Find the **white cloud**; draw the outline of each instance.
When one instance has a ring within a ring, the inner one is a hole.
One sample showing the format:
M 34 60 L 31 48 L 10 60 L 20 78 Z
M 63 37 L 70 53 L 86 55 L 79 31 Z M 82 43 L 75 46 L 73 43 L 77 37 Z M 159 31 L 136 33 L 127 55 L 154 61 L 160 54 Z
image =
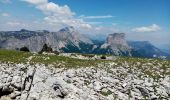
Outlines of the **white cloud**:
M 137 32 L 155 32 L 160 30 L 161 29 L 160 26 L 159 26 L 156 24 L 151 24 L 153 25 L 149 26 L 143 27 L 145 26 L 141 27 L 140 27 L 132 29 L 132 31 Z
M 44 4 L 48 3 L 48 0 L 22 0 L 20 1 L 25 1 L 31 4 L 37 5 Z
M 4 17 L 8 17 L 11 16 L 7 13 L 2 13 L 1 15 Z
M 66 25 L 82 28 L 91 28 L 91 25 L 86 23 L 86 22 L 83 21 L 83 19 L 77 19 L 74 17 L 75 13 L 71 11 L 71 10 L 67 5 L 61 6 L 55 3 L 51 2 L 50 2 L 47 0 L 21 0 L 24 1 L 30 4 L 35 5 L 35 7 L 41 11 L 45 14 L 44 21 L 46 21 L 47 24 L 54 25 L 58 25 L 58 24 L 62 25 Z
M 7 25 L 13 26 L 17 26 L 21 24 L 18 22 L 7 22 Z
M 112 23 L 112 26 L 115 26 L 119 23 Z
M 12 27 L 14 27 L 23 26 L 21 27 L 28 26 L 26 24 L 19 22 L 7 22 L 6 24 Z
M 80 18 L 87 19 L 102 19 L 111 18 L 116 17 L 111 15 L 99 16 L 87 16 L 81 15 Z
M 85 22 L 91 25 L 96 25 L 103 24 L 103 22 L 94 22 L 90 21 L 92 22 Z
M 11 0 L 0 0 L 1 3 L 11 3 Z

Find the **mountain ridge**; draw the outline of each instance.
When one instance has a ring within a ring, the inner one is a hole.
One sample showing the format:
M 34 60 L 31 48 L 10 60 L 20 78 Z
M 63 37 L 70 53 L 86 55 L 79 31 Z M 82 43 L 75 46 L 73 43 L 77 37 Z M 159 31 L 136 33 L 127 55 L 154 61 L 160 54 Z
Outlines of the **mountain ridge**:
M 104 54 L 110 54 L 118 56 L 125 56 L 142 57 L 146 57 L 150 58 L 154 57 L 167 56 L 168 54 L 164 52 L 157 48 L 147 41 L 141 41 L 143 42 L 135 41 L 126 41 L 125 37 L 125 33 L 117 33 L 109 34 L 105 41 L 97 41 L 93 40 L 78 32 L 74 27 L 71 26 L 60 29 L 58 32 L 52 32 L 45 30 L 31 31 L 24 29 L 19 30 L 21 31 L 0 31 L 0 48 L 18 50 L 23 47 L 28 47 L 31 52 L 40 52 L 44 44 L 46 44 L 54 50 L 52 51 L 71 53 L 75 52 L 76 53 L 85 53 Z

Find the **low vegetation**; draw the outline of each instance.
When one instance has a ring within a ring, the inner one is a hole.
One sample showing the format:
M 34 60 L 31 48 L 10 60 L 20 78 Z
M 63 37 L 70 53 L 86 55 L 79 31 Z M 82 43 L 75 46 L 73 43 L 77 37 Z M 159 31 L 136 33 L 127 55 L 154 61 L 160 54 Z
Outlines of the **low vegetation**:
M 0 50 L 0 61 L 3 62 L 20 63 L 27 63 L 29 61 L 30 64 L 40 63 L 43 64 L 51 64 L 57 67 L 74 67 L 74 68 L 82 66 L 86 67 L 87 66 L 95 66 L 102 61 L 98 60 L 87 60 L 72 58 L 67 57 L 63 56 L 55 55 L 51 55 L 35 54 L 27 52 L 18 51 L 6 50 Z
M 85 59 L 72 58 L 64 56 L 56 55 L 47 55 L 31 53 L 27 52 L 18 51 L 6 50 L 2 50 L 1 48 L 0 53 L 0 61 L 3 62 L 23 63 L 27 63 L 29 61 L 30 64 L 40 63 L 45 64 L 51 64 L 56 66 L 57 67 L 74 67 L 74 68 L 82 66 L 86 67 L 91 66 L 96 66 L 101 63 L 103 63 L 106 67 L 108 61 L 109 62 L 113 62 L 117 64 L 113 67 L 120 66 L 125 66 L 129 65 L 131 67 L 129 68 L 135 67 L 142 70 L 147 74 L 151 76 L 155 76 L 159 77 L 155 74 L 157 73 L 157 69 L 154 69 L 153 66 L 159 66 L 161 70 L 162 73 L 166 74 L 170 74 L 170 70 L 169 72 L 170 66 L 170 61 L 168 60 L 152 59 L 142 58 L 124 57 L 118 57 L 114 60 L 102 60 L 106 58 L 106 55 L 101 55 L 101 60 L 91 60 Z M 81 56 L 85 56 L 90 58 L 96 56 L 92 54 L 82 54 L 83 55 Z M 153 70 L 145 70 L 145 67 L 152 69 Z M 152 72 L 156 73 L 153 75 L 149 73 L 154 73 Z M 80 55 L 81 55 L 81 54 L 77 54 Z
M 17 51 L 7 50 L 2 50 L 1 48 L 0 53 L 0 61 L 3 62 L 8 62 L 21 63 L 21 62 L 25 63 L 27 60 L 27 58 L 31 56 L 32 55 L 34 55 L 28 52 Z
M 5 74 L 0 76 L 6 77 L 6 72 L 6 67 L 10 77 L 11 72 L 15 72 L 22 73 L 24 72 L 27 76 L 27 71 L 34 72 L 34 70 L 27 70 L 31 68 L 36 68 L 37 73 L 44 73 L 45 77 L 42 77 L 42 79 L 40 74 L 32 74 L 35 75 L 40 75 L 33 79 L 38 81 L 42 83 L 37 85 L 46 84 L 41 87 L 47 86 L 53 86 L 48 84 L 55 78 L 60 82 L 65 82 L 61 86 L 74 94 L 82 95 L 86 93 L 92 96 L 96 97 L 96 95 L 100 98 L 102 97 L 109 98 L 109 100 L 117 99 L 126 100 L 136 99 L 141 100 L 155 100 L 156 97 L 159 100 L 166 99 L 164 100 L 169 100 L 169 95 L 170 95 L 169 91 L 170 67 L 170 60 L 152 59 L 143 58 L 123 57 L 113 57 L 113 59 L 110 59 L 110 56 L 104 55 L 82 54 L 72 53 L 74 54 L 62 53 L 58 55 L 51 53 L 46 52 L 41 54 L 28 52 L 5 50 L 0 50 L 0 63 L 2 63 L 1 69 L 5 70 L 5 71 L 0 72 Z M 77 89 L 81 90 L 83 92 L 72 91 Z M 43 88 L 39 88 L 48 91 L 50 89 Z M 17 63 L 30 63 L 28 64 L 15 64 Z M 15 67 L 11 70 L 11 65 Z M 70 85 L 74 85 L 74 87 L 70 88 Z M 16 73 L 13 75 L 21 75 Z M 50 80 L 46 79 L 52 77 Z M 98 59 L 92 59 L 94 58 L 100 58 Z M 44 66 L 43 64 L 47 65 L 49 66 Z M 47 92 L 41 92 L 44 93 L 49 93 Z M 5 78 L 0 78 L 5 80 Z M 136 98 L 136 94 L 138 95 Z M 4 92 L 0 93 L 1 94 Z
M 51 47 L 47 47 L 49 46 L 46 44 L 44 44 L 42 50 L 38 53 L 41 54 L 44 52 L 52 52 L 53 51 Z
M 20 48 L 20 52 L 21 51 L 29 52 L 29 49 L 28 48 L 24 46 L 25 47 Z
M 153 59 L 144 58 L 140 58 L 124 57 L 120 57 L 113 62 L 115 62 L 118 64 L 115 66 L 119 67 L 120 66 L 127 67 L 128 65 L 129 71 L 132 70 L 141 70 L 146 76 L 154 78 L 156 80 L 162 78 L 163 78 L 167 75 L 170 75 L 170 60 Z

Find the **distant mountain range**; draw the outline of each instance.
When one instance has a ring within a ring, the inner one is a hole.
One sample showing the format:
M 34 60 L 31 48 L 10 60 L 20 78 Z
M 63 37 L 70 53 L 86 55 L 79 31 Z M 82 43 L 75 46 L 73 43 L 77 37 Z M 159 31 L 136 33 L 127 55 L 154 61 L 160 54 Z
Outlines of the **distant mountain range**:
M 149 58 L 156 57 L 160 57 L 165 56 L 169 57 L 170 55 L 162 51 L 154 46 L 150 43 L 146 41 L 141 42 L 137 41 L 126 41 L 125 38 L 125 34 L 123 33 L 119 33 L 109 34 L 105 41 L 93 40 L 78 32 L 74 27 L 70 26 L 71 27 L 66 27 L 62 29 L 57 32 L 50 32 L 46 30 L 35 31 L 31 31 L 23 29 L 19 31 L 1 31 L 0 34 L 0 48 L 18 50 L 23 47 L 28 47 L 31 52 L 40 52 L 44 44 L 46 44 L 51 47 L 54 51 L 70 53 L 70 52 L 83 53 L 105 54 L 110 54 L 124 56 L 145 57 Z
M 164 44 L 162 45 L 158 45 L 158 49 L 159 48 L 163 51 L 170 54 L 170 44 Z
M 164 52 L 160 49 L 151 44 L 150 42 L 146 41 L 128 41 L 128 43 L 131 47 L 132 48 L 131 51 L 132 56 L 137 57 L 144 57 L 148 58 L 157 57 L 163 57 L 163 56 L 168 58 L 169 60 L 170 56 L 169 54 Z

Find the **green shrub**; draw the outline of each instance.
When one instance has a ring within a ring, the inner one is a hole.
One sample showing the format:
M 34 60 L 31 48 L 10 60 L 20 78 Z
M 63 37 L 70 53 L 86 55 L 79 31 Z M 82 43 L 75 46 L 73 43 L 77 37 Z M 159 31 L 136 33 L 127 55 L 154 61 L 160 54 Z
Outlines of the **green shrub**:
M 49 48 L 47 44 L 44 44 L 42 50 L 38 53 L 41 54 L 44 52 L 53 52 L 52 48 L 50 46 Z
M 102 55 L 104 56 L 99 57 L 102 59 L 106 59 L 106 56 Z
M 57 51 L 53 51 L 54 54 L 59 55 L 59 52 Z
M 29 49 L 28 48 L 24 46 L 25 47 L 20 48 L 20 51 L 29 52 Z

